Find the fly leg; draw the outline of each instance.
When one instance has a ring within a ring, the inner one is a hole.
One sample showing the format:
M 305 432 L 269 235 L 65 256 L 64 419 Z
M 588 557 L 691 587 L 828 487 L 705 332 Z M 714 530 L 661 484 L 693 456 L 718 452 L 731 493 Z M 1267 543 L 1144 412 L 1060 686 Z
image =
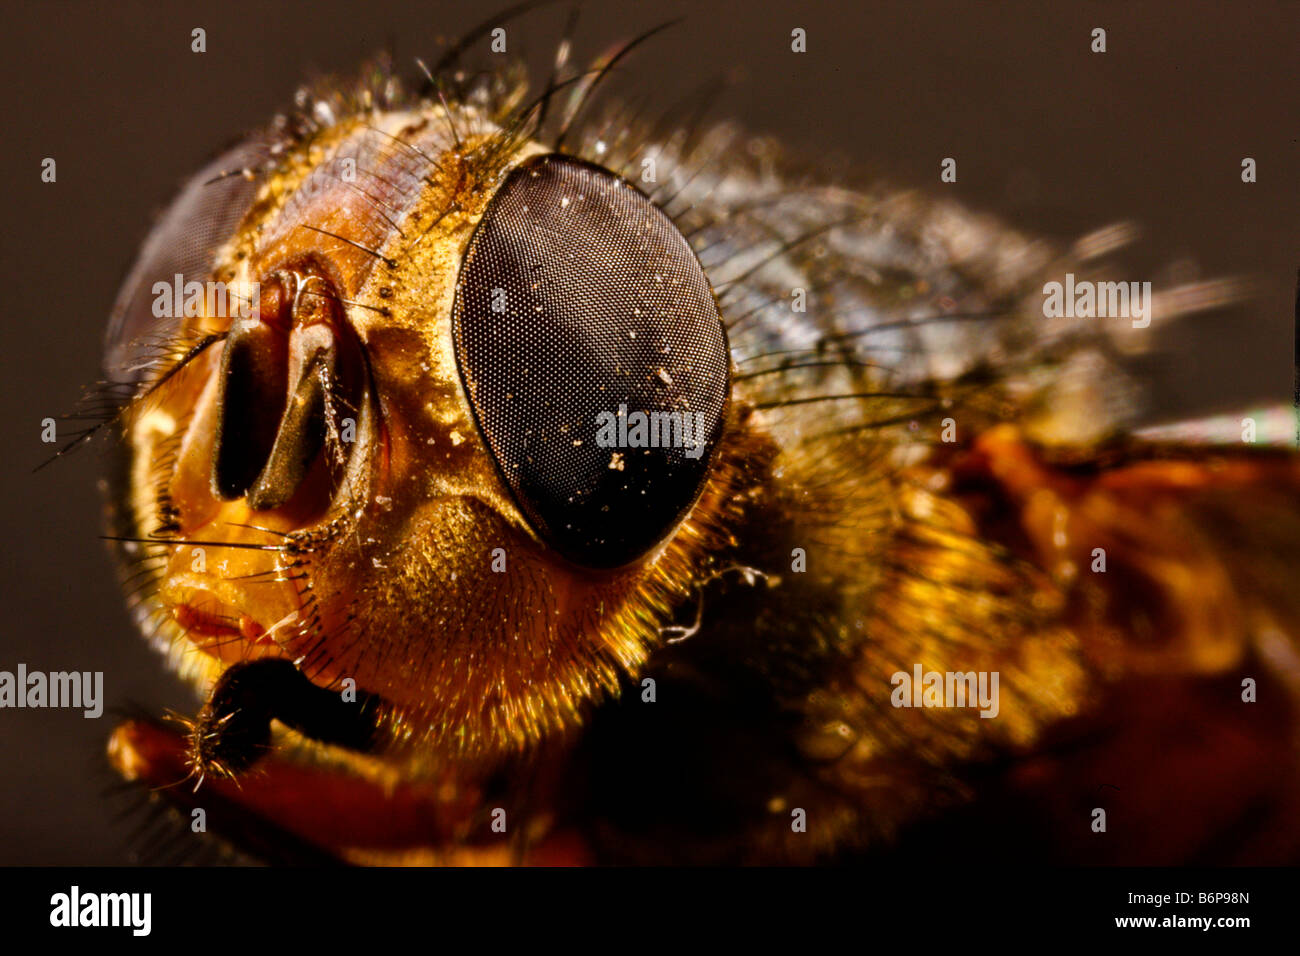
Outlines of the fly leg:
M 200 712 L 190 734 L 189 758 L 197 773 L 231 777 L 247 770 L 271 749 L 271 719 L 276 719 L 312 739 L 361 751 L 367 750 L 376 739 L 378 698 L 359 692 L 355 701 L 346 701 L 339 693 L 315 686 L 288 660 L 263 659 L 231 665 L 220 677 L 209 699 Z

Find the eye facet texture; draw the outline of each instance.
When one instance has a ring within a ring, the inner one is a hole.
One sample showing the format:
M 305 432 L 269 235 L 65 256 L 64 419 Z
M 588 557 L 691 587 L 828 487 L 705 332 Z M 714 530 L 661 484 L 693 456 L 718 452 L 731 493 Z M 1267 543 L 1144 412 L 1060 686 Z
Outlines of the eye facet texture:
M 178 314 L 160 318 L 153 310 L 158 294 L 153 285 L 160 282 L 170 286 L 179 274 L 183 281 L 207 279 L 212 269 L 215 252 L 228 240 L 256 198 L 260 182 L 231 172 L 258 166 L 266 160 L 268 145 L 259 138 L 251 138 L 216 158 L 190 179 L 153 229 L 122 286 L 111 313 L 105 341 L 104 370 L 110 380 L 136 382 L 158 342 L 172 336 L 183 319 Z
M 587 567 L 618 567 L 644 554 L 667 536 L 693 504 L 702 487 L 723 422 L 729 382 L 729 349 L 712 291 L 693 250 L 668 217 L 631 184 L 598 166 L 556 154 L 527 161 L 510 173 L 487 208 L 462 263 L 453 314 L 455 348 L 462 379 L 482 433 L 516 501 L 538 535 L 568 559 Z

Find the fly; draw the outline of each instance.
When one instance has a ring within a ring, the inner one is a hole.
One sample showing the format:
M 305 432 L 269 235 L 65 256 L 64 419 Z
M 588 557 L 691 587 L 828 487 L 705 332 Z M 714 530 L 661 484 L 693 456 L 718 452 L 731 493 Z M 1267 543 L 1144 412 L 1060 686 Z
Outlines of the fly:
M 134 619 L 205 701 L 180 724 L 140 717 L 118 726 L 109 745 L 114 767 L 182 810 L 204 809 L 212 832 L 264 860 L 367 863 L 814 862 L 861 858 L 942 833 L 950 822 L 1012 814 L 1028 848 L 1051 825 L 1051 855 L 1079 861 L 1100 785 L 1152 808 L 1180 781 L 1178 754 L 1163 747 L 1177 723 L 1208 735 L 1195 760 L 1211 763 L 1247 737 L 1265 762 L 1294 769 L 1300 464 L 1292 450 L 1145 430 L 1123 358 L 1150 346 L 1138 323 L 1058 316 L 1043 308 L 1046 282 L 1106 282 L 1125 234 L 1107 230 L 1060 251 L 915 195 L 788 181 L 732 126 L 646 120 L 600 103 L 604 82 L 656 29 L 577 70 L 564 41 L 545 87 L 531 95 L 520 66 L 475 73 L 459 61 L 504 21 L 495 18 L 457 44 L 413 86 L 379 63 L 356 82 L 304 88 L 290 112 L 214 160 L 185 186 L 146 242 L 112 312 L 104 364 L 123 400 L 106 418 L 122 435 L 107 520 Z M 1144 304 L 1163 322 L 1235 299 L 1231 283 L 1206 283 Z M 1296 788 L 1227 811 L 1295 823 Z M 1175 819 L 1169 837 L 1190 858 L 1210 844 L 1204 821 Z M 1255 679 L 1284 689 L 1254 710 L 1245 700 Z

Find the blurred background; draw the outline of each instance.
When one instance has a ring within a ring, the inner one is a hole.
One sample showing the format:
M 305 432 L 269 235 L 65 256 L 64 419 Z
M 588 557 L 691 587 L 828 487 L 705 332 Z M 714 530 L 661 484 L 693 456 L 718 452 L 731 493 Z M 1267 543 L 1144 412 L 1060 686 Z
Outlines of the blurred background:
M 626 86 L 672 102 L 716 78 L 729 81 L 712 113 L 778 139 L 806 163 L 848 183 L 884 179 L 945 194 L 1061 243 L 1120 219 L 1139 223 L 1143 236 L 1125 277 L 1255 276 L 1263 293 L 1246 311 L 1200 317 L 1180 333 L 1151 382 L 1159 409 L 1209 411 L 1291 398 L 1300 160 L 1296 56 L 1300 8 L 1285 2 L 967 3 L 908 0 L 836 4 L 803 0 L 587 2 L 575 37 L 577 63 L 674 16 L 686 19 L 635 54 Z M 70 410 L 83 386 L 98 379 L 101 336 L 117 287 L 158 210 L 210 154 L 287 105 L 297 84 L 313 75 L 351 71 L 360 60 L 390 45 L 403 71 L 505 4 L 441 0 L 289 3 L 223 1 L 219 3 L 46 3 L 6 9 L 4 207 L 0 254 L 9 319 L 3 323 L 2 513 L 0 669 L 105 671 L 105 703 L 194 712 L 195 702 L 131 628 L 99 532 L 98 455 L 84 450 L 34 474 L 49 448 L 39 442 L 40 419 Z M 114 780 L 101 755 L 114 717 L 87 720 L 74 710 L 2 710 L 0 714 L 0 864 L 108 864 L 133 862 L 129 827 L 103 792 Z M 549 57 L 567 14 L 559 4 L 529 13 L 509 32 L 539 64 Z M 940 187 L 939 162 L 958 158 L 958 183 Z M 1108 53 L 1089 52 L 1092 28 L 1106 28 Z M 789 52 L 794 27 L 807 30 L 807 54 Z M 57 159 L 57 184 L 39 181 L 44 157 Z M 1241 183 L 1241 159 L 1258 162 L 1258 183 Z M 207 32 L 207 53 L 191 53 L 191 30 Z

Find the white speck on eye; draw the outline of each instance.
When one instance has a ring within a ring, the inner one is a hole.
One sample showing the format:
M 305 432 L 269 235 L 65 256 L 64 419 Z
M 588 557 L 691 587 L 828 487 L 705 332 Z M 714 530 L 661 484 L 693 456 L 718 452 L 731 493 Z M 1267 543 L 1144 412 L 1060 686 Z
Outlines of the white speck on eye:
M 657 370 L 657 375 L 666 385 L 672 385 L 673 381 L 668 372 L 665 369 L 661 368 Z

